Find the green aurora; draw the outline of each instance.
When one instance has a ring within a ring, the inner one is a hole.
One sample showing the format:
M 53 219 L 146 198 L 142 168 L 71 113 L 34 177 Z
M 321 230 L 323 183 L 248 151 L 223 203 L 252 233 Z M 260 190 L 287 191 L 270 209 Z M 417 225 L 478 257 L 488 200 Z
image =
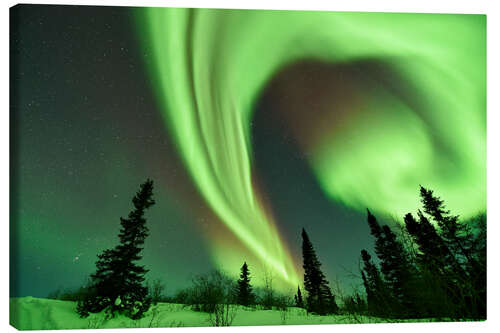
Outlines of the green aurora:
M 445 198 L 449 208 L 466 218 L 486 208 L 486 17 L 481 15 L 453 15 L 234 10 L 155 8 L 137 9 L 138 28 L 154 51 L 154 66 L 149 68 L 165 123 L 198 190 L 220 219 L 252 253 L 292 287 L 298 284 L 300 275 L 276 227 L 271 210 L 257 189 L 253 173 L 251 125 L 255 104 L 271 79 L 283 68 L 304 59 L 336 64 L 350 63 L 367 59 L 388 63 L 411 88 L 412 102 L 386 84 L 370 84 L 363 88 L 361 100 L 350 111 L 341 128 L 333 122 L 321 127 L 314 140 L 307 137 L 296 138 L 309 156 L 309 162 L 318 182 L 331 199 L 361 211 L 368 207 L 380 215 L 399 216 L 418 207 L 416 192 L 419 184 L 430 187 Z M 212 256 L 220 265 L 237 267 L 241 259 L 223 246 L 223 240 L 214 235 Z

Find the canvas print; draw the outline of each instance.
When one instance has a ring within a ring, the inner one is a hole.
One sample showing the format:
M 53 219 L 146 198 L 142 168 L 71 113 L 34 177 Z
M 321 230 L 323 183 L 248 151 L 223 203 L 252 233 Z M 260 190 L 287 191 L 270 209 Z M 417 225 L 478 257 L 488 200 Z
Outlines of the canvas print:
M 477 14 L 445 14 L 87 6 L 19 5 L 10 8 L 10 323 L 19 330 L 341 324 L 454 321 L 484 321 L 486 315 L 486 16 Z

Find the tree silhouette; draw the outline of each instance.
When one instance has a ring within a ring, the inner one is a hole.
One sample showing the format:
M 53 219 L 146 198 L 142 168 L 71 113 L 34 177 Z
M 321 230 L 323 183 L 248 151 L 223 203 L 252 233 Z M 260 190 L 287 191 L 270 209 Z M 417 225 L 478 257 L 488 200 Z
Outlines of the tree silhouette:
M 487 259 L 486 254 L 487 250 L 486 243 L 486 214 L 481 214 L 471 219 L 471 223 L 475 228 L 477 233 L 472 242 L 472 252 L 475 259 L 476 265 L 475 267 L 471 267 L 471 282 L 473 287 L 474 293 L 471 305 L 476 308 L 476 317 L 480 319 L 486 319 L 486 295 L 486 281 L 487 274 L 486 269 Z
M 304 279 L 304 287 L 307 292 L 306 306 L 308 311 L 317 313 L 321 315 L 337 312 L 337 305 L 328 285 L 329 284 L 320 268 L 321 264 L 317 257 L 314 249 L 305 230 L 302 228 L 302 249 L 303 257 Z
M 416 274 L 412 265 L 409 260 L 405 249 L 393 231 L 386 225 L 381 227 L 378 223 L 374 215 L 367 209 L 368 217 L 368 222 L 372 235 L 375 236 L 375 251 L 380 261 L 381 271 L 383 275 L 395 303 L 391 305 L 392 312 L 400 316 L 415 313 L 415 286 L 416 282 L 414 278 Z
M 332 292 L 330 287 L 328 285 L 328 281 L 324 281 L 327 282 L 322 285 L 322 292 L 324 296 L 325 302 L 325 306 L 324 314 L 334 314 L 338 313 L 339 308 L 336 302 L 336 300 L 335 296 Z
M 406 229 L 413 238 L 418 246 L 418 262 L 427 285 L 434 285 L 435 292 L 429 298 L 440 315 L 444 314 L 456 318 L 467 316 L 475 318 L 486 318 L 486 266 L 480 249 L 479 253 L 477 244 L 486 244 L 485 238 L 478 242 L 481 233 L 474 237 L 468 223 L 459 223 L 459 215 L 451 215 L 440 198 L 434 195 L 433 191 L 420 186 L 420 195 L 424 211 L 437 225 L 437 229 L 422 212 L 418 210 L 418 221 L 410 214 L 405 215 L 405 223 Z M 426 306 L 432 309 L 432 304 Z M 441 295 L 438 290 L 442 290 Z M 443 307 L 443 303 L 448 305 Z
M 240 278 L 237 282 L 237 303 L 246 306 L 248 306 L 254 303 L 255 299 L 255 295 L 253 294 L 252 287 L 250 284 L 250 274 L 246 261 L 241 268 Z
M 148 296 L 148 288 L 143 285 L 144 275 L 149 271 L 136 263 L 142 258 L 141 253 L 145 239 L 148 235 L 148 230 L 144 216 L 146 209 L 155 204 L 153 197 L 153 181 L 148 179 L 145 183 L 141 184 L 140 189 L 132 199 L 134 209 L 129 213 L 128 218 L 121 218 L 121 228 L 119 234 L 120 243 L 112 249 L 108 249 L 99 254 L 96 264 L 96 272 L 91 275 L 91 286 L 88 295 L 78 303 L 77 310 L 81 316 L 87 316 L 89 312 L 99 312 L 106 309 L 111 316 L 116 312 L 123 313 L 133 319 L 139 319 L 149 308 L 152 299 Z
M 383 280 L 380 272 L 376 265 L 372 262 L 371 257 L 366 250 L 362 250 L 361 255 L 364 267 L 361 271 L 363 283 L 366 290 L 368 310 L 371 314 L 376 315 L 388 314 L 390 310 L 388 306 L 392 303 L 389 298 L 388 289 Z
M 296 307 L 303 308 L 304 308 L 304 304 L 301 291 L 300 288 L 300 286 L 299 285 L 297 289 L 297 293 L 294 297 L 295 299 L 295 303 Z
M 433 191 L 420 186 L 420 194 L 425 213 L 432 217 L 439 227 L 440 231 L 439 233 L 446 244 L 457 260 L 466 264 L 472 266 L 474 260 L 471 253 L 471 240 L 472 242 L 471 232 L 467 224 L 463 224 L 459 223 L 459 215 L 451 215 L 449 210 L 446 210 L 443 200 L 433 194 Z
M 486 319 L 486 217 L 483 213 L 462 223 L 457 215 L 452 215 L 446 208 L 443 200 L 434 195 L 433 191 L 420 186 L 420 196 L 424 211 L 418 210 L 416 218 L 410 212 L 404 216 L 404 224 L 398 237 L 387 225 L 380 226 L 372 213 L 367 209 L 370 232 L 375 237 L 375 251 L 380 262 L 380 271 L 365 249 L 361 253 L 363 264 L 361 275 L 366 292 L 369 313 L 379 316 L 388 316 L 394 318 L 423 318 Z
M 419 268 L 420 276 L 422 283 L 426 287 L 420 294 L 420 300 L 428 311 L 430 316 L 449 316 L 454 317 L 454 313 L 459 316 L 464 313 L 455 309 L 463 297 L 460 293 L 457 287 L 458 280 L 462 279 L 461 273 L 463 273 L 462 269 L 456 265 L 456 259 L 450 252 L 443 240 L 438 234 L 435 228 L 420 210 L 418 210 L 418 221 L 409 213 L 405 215 L 404 219 L 406 230 L 412 237 L 416 246 L 416 262 Z

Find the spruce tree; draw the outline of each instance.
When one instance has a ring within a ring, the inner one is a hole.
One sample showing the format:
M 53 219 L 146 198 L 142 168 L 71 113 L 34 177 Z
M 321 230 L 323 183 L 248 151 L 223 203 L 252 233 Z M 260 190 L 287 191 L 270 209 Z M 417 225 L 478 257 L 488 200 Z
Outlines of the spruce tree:
M 414 268 L 408 260 L 408 255 L 402 244 L 397 238 L 396 234 L 386 225 L 381 227 L 378 223 L 374 215 L 368 210 L 368 222 L 372 235 L 375 236 L 375 251 L 380 261 L 381 271 L 395 301 L 393 308 L 393 312 L 399 316 L 403 316 L 415 313 L 415 291 Z
M 320 268 L 321 264 L 317 257 L 314 249 L 305 230 L 302 228 L 302 249 L 303 257 L 304 279 L 304 287 L 307 292 L 306 304 L 308 312 L 314 312 L 321 315 L 329 314 L 336 312 L 337 306 L 334 298 L 328 285 L 329 284 Z
M 386 315 L 391 313 L 390 305 L 392 303 L 389 298 L 388 290 L 383 280 L 380 272 L 376 265 L 372 261 L 371 257 L 366 250 L 362 250 L 361 255 L 363 263 L 363 267 L 361 271 L 363 283 L 364 285 L 367 298 L 368 311 L 373 315 L 380 315 L 384 314 Z
M 447 210 L 443 200 L 435 195 L 433 191 L 420 186 L 420 195 L 424 211 L 437 224 L 437 230 L 432 226 L 427 218 L 419 211 L 419 223 L 415 225 L 413 217 L 407 215 L 407 229 L 413 227 L 414 236 L 418 244 L 420 238 L 420 250 L 427 263 L 433 260 L 440 271 L 441 280 L 445 282 L 445 288 L 456 312 L 454 316 L 461 317 L 467 316 L 480 319 L 486 317 L 486 266 L 481 263 L 480 256 L 476 256 L 476 239 L 467 223 L 460 223 L 458 215 L 453 215 Z M 439 251 L 432 251 L 429 246 L 425 246 L 425 230 L 432 230 L 434 234 L 431 239 L 440 244 Z M 418 235 L 419 231 L 422 235 Z
M 335 296 L 332 292 L 330 287 L 328 286 L 328 282 L 324 283 L 322 289 L 323 296 L 325 300 L 325 308 L 324 313 L 327 314 L 334 314 L 338 313 L 339 309 L 338 305 L 337 305 Z
M 108 249 L 99 254 L 96 264 L 96 272 L 91 275 L 91 286 L 86 297 L 79 301 L 77 311 L 82 316 L 87 316 L 89 312 L 99 312 L 105 309 L 111 316 L 116 312 L 123 313 L 133 319 L 139 319 L 149 308 L 151 300 L 148 294 L 148 288 L 143 284 L 144 275 L 149 271 L 136 263 L 142 258 L 141 254 L 145 239 L 148 235 L 148 230 L 144 216 L 146 209 L 154 205 L 153 194 L 153 181 L 148 179 L 145 183 L 141 184 L 140 189 L 132 199 L 134 209 L 129 213 L 128 218 L 121 218 L 121 228 L 119 234 L 120 243 L 112 249 Z
M 304 308 L 304 304 L 301 291 L 300 288 L 300 286 L 298 286 L 297 293 L 294 297 L 295 299 L 296 307 L 303 308 Z
M 446 242 L 438 233 L 436 229 L 425 215 L 419 209 L 418 214 L 418 221 L 413 217 L 411 213 L 406 214 L 404 218 L 406 229 L 413 238 L 418 247 L 417 259 L 420 265 L 440 276 L 446 277 L 450 279 L 455 279 L 455 283 L 466 276 L 466 273 L 455 256 L 450 250 Z
M 237 300 L 238 304 L 246 306 L 252 305 L 255 299 L 255 295 L 253 294 L 252 287 L 250 284 L 250 274 L 247 263 L 245 261 L 241 269 L 240 278 L 237 282 Z
M 417 309 L 415 306 L 416 304 L 415 285 L 416 281 L 414 280 L 415 274 L 414 268 L 409 261 L 407 253 L 401 243 L 397 238 L 395 233 L 385 224 L 382 229 L 386 240 L 386 248 L 383 255 L 384 260 L 381 263 L 381 268 L 388 285 L 398 302 L 399 307 L 399 313 L 404 316 L 408 315 L 413 316 Z
M 432 217 L 439 227 L 439 234 L 446 243 L 449 249 L 455 256 L 457 260 L 470 266 L 474 265 L 471 250 L 471 242 L 473 238 L 470 230 L 467 224 L 463 224 L 459 223 L 459 215 L 451 215 L 449 210 L 447 210 L 443 200 L 433 194 L 433 191 L 420 186 L 420 194 L 425 213 Z
M 479 319 L 486 319 L 486 280 L 487 276 L 486 267 L 487 259 L 486 254 L 487 250 L 486 245 L 486 214 L 481 214 L 473 218 L 470 222 L 477 230 L 472 242 L 472 252 L 476 262 L 477 262 L 477 266 L 471 269 L 471 274 L 473 289 L 475 293 L 471 303 L 476 309 L 476 317 Z
M 430 316 L 439 317 L 445 316 L 454 317 L 453 313 L 457 312 L 456 307 L 461 297 L 457 292 L 457 278 L 462 279 L 453 267 L 457 266 L 449 261 L 455 261 L 443 240 L 438 234 L 435 228 L 419 209 L 418 214 L 419 219 L 417 221 L 410 212 L 404 216 L 404 220 L 406 229 L 413 239 L 416 245 L 416 260 L 419 267 L 419 272 L 423 285 L 427 287 L 422 290 L 420 299 L 424 306 Z

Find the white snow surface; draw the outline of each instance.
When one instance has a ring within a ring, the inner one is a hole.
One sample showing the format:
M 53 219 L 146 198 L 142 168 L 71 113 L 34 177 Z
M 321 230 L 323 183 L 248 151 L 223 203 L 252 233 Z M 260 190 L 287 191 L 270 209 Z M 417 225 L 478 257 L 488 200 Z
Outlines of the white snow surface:
M 75 311 L 76 302 L 29 297 L 10 298 L 10 324 L 20 330 L 74 329 L 117 328 L 180 327 L 190 327 L 211 326 L 208 313 L 194 311 L 188 306 L 182 304 L 162 303 L 152 306 L 143 318 L 139 320 L 132 320 L 122 315 L 116 315 L 115 318 L 106 319 L 104 313 L 92 314 L 86 318 L 80 318 Z M 287 311 L 254 309 L 236 305 L 236 314 L 231 326 L 293 325 L 338 324 L 373 323 L 389 322 L 385 319 L 364 316 L 342 315 L 319 316 L 306 313 L 305 309 L 290 307 Z M 415 320 L 408 320 L 409 323 Z

